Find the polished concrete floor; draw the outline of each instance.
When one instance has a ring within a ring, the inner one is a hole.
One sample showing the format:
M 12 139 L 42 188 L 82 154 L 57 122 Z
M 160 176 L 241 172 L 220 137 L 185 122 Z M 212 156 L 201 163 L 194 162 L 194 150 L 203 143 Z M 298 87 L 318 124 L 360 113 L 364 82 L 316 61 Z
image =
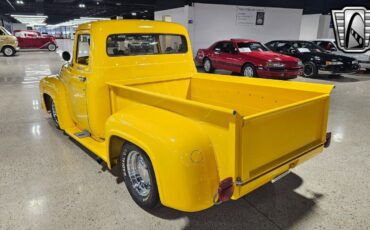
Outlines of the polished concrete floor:
M 59 131 L 54 128 L 49 117 L 41 112 L 37 81 L 45 75 L 57 73 L 62 63 L 58 53 L 38 52 L 21 52 L 18 56 L 9 58 L 0 55 L 0 229 L 179 229 L 347 229 L 361 230 L 370 228 L 370 74 L 345 75 L 341 77 L 326 76 L 322 79 L 308 79 L 300 78 L 296 80 L 336 85 L 332 99 L 329 128 L 333 133 L 332 146 L 319 156 L 294 169 L 291 174 L 274 184 L 268 184 L 237 201 L 231 201 L 198 213 L 185 213 L 162 207 L 151 213 L 142 210 L 134 203 L 121 180 L 114 172 L 107 171 L 84 150 Z

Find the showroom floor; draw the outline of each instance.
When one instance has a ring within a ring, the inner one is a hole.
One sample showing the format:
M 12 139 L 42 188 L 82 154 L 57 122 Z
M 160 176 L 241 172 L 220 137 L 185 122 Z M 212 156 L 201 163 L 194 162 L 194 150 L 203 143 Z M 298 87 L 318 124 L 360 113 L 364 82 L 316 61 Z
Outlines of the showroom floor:
M 9 58 L 0 55 L 0 225 L 0 229 L 167 229 L 364 229 L 370 229 L 370 83 L 370 74 L 345 75 L 341 77 L 311 80 L 300 78 L 296 80 L 336 85 L 332 99 L 329 130 L 333 132 L 332 146 L 319 156 L 294 169 L 291 174 L 274 184 L 268 184 L 237 201 L 228 202 L 198 213 L 185 213 L 162 207 L 152 213 L 148 213 L 138 207 L 131 198 L 120 178 L 100 165 L 90 155 L 61 132 L 54 128 L 49 117 L 41 112 L 38 90 L 38 81 L 42 76 L 57 73 L 62 63 L 57 53 L 37 52 L 21 52 L 18 56 Z

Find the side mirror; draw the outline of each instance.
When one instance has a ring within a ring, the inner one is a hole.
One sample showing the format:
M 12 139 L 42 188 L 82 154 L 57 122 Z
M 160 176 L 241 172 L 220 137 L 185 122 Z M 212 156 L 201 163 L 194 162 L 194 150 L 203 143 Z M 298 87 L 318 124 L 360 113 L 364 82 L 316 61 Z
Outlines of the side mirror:
M 63 60 L 67 61 L 68 63 L 71 59 L 71 56 L 69 52 L 65 51 L 62 53 L 62 56 Z
M 338 50 L 334 47 L 333 47 L 329 50 L 332 51 L 336 51 Z
M 292 49 L 289 51 L 291 54 L 295 54 L 296 52 L 296 50 Z

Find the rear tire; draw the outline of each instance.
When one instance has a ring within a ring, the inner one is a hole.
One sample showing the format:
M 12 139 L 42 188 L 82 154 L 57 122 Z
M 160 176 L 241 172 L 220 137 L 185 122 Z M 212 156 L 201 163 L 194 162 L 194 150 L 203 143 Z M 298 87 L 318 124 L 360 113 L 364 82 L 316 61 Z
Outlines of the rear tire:
M 122 152 L 120 158 L 121 172 L 123 176 L 126 186 L 131 196 L 136 203 L 142 208 L 146 210 L 152 210 L 157 207 L 160 203 L 159 195 L 154 171 L 151 162 L 149 158 L 143 150 L 136 146 L 130 143 L 123 144 Z
M 10 56 L 14 56 L 16 52 L 16 51 L 13 47 L 9 46 L 4 46 L 6 47 L 3 47 L 2 51 L 4 55 L 5 56 L 9 57 Z
M 215 69 L 213 67 L 211 60 L 208 58 L 204 58 L 203 63 L 203 68 L 206 73 L 213 73 Z
M 257 77 L 257 75 L 256 68 L 251 64 L 245 64 L 242 69 L 242 76 L 247 77 Z
M 48 50 L 51 51 L 55 51 L 56 49 L 56 45 L 52 43 L 48 45 Z
M 308 62 L 304 64 L 304 74 L 303 72 L 304 77 L 308 77 L 308 78 L 312 77 L 316 77 L 318 74 L 318 70 L 316 64 L 312 62 Z

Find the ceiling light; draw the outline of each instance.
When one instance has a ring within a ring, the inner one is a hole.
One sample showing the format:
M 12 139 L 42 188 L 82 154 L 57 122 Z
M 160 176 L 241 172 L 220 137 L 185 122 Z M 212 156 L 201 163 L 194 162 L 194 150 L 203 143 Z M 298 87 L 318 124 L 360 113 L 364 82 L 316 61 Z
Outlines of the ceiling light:
M 48 17 L 49 16 L 37 15 L 10 15 L 14 18 L 21 23 L 31 26 L 40 25 L 45 25 L 45 22 Z
M 79 6 L 79 8 L 86 8 L 86 5 L 83 3 L 81 3 L 77 6 Z
M 147 11 L 149 10 L 144 10 L 145 13 L 149 12 Z
M 100 2 L 96 2 L 96 5 L 100 5 Z
M 132 16 L 136 16 L 138 14 L 136 12 L 132 12 L 131 14 Z
M 17 0 L 16 3 L 16 4 L 20 5 L 24 5 L 24 1 L 22 0 Z

